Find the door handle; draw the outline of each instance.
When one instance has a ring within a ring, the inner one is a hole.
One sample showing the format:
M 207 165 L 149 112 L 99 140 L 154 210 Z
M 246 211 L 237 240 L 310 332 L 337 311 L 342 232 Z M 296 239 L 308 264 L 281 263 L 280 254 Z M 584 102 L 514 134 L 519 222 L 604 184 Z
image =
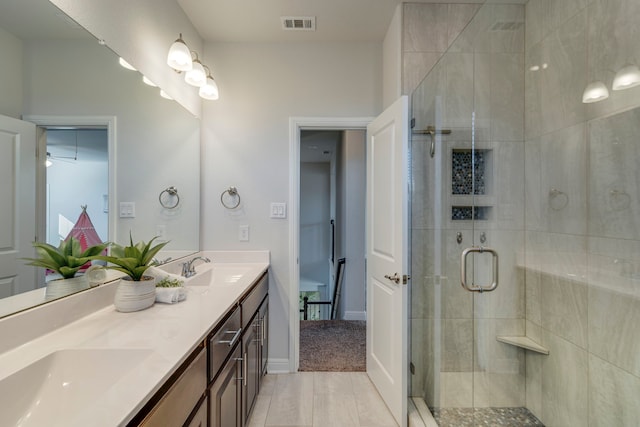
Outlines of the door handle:
M 395 284 L 399 284 L 401 279 L 400 278 L 398 275 L 397 271 L 393 276 L 388 275 L 384 275 L 385 278 L 391 281 L 397 283 Z
M 480 292 L 478 293 L 494 291 L 498 285 L 498 255 L 497 251 L 491 248 L 479 246 L 481 247 L 472 246 L 474 247 L 467 248 L 462 251 L 461 258 L 461 268 L 460 272 L 461 278 L 461 284 L 463 288 L 471 292 Z M 476 286 L 473 282 L 471 286 L 467 284 L 466 258 L 471 253 L 483 253 L 488 251 L 492 256 L 492 284 L 488 286 Z

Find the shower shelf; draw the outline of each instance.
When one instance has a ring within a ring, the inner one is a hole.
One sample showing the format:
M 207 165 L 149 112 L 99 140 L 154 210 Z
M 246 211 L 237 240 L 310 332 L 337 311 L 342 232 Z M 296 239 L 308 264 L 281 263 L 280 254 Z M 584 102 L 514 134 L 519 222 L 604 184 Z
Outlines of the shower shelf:
M 496 339 L 501 342 L 523 348 L 532 351 L 546 355 L 549 355 L 549 350 L 536 342 L 530 338 L 525 336 L 497 336 Z

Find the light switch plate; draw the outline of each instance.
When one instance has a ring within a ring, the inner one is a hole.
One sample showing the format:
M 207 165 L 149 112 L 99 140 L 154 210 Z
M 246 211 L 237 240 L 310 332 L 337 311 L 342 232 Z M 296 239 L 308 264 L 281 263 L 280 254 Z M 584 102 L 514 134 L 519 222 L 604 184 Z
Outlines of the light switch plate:
M 270 208 L 270 218 L 284 219 L 288 216 L 287 215 L 286 203 L 280 203 L 272 202 Z
M 119 214 L 120 218 L 135 218 L 135 202 L 120 202 L 119 205 Z

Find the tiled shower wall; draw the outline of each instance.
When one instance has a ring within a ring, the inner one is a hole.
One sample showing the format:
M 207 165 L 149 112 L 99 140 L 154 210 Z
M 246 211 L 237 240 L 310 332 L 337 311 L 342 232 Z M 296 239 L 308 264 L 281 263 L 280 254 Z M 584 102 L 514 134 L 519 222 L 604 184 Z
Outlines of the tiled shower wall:
M 611 83 L 616 71 L 628 63 L 640 64 L 640 3 L 636 0 L 529 0 L 526 6 L 525 124 L 526 144 L 526 334 L 550 349 L 549 356 L 526 353 L 526 406 L 548 426 L 636 426 L 640 417 L 637 397 L 640 393 L 640 264 L 640 200 L 638 167 L 640 159 L 640 87 L 612 92 Z M 582 104 L 582 92 L 587 84 L 600 79 L 610 90 L 609 99 L 593 104 Z

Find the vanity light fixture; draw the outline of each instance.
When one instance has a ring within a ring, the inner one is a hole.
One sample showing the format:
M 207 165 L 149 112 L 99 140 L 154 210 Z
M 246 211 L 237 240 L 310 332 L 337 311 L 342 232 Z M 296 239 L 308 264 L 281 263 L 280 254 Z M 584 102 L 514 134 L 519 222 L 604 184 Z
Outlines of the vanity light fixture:
M 615 76 L 613 81 L 612 88 L 615 91 L 627 89 L 640 85 L 640 70 L 638 66 L 630 64 L 627 64 L 617 72 Z
M 185 72 L 185 82 L 191 85 L 199 88 L 199 96 L 208 100 L 217 100 L 219 97 L 219 92 L 217 84 L 212 76 L 210 69 L 200 61 L 197 52 L 191 51 L 182 38 L 181 32 L 179 37 L 171 46 L 168 53 L 167 60 L 168 65 L 178 73 Z M 165 94 L 160 94 L 166 98 Z
M 144 83 L 152 87 L 156 87 L 158 86 L 149 79 L 145 76 L 144 75 L 142 79 Z
M 207 71 L 206 83 L 200 87 L 199 92 L 199 96 L 205 99 L 210 100 L 217 100 L 219 97 L 219 92 L 218 87 L 210 72 L 207 67 Z
M 123 67 L 129 70 L 136 71 L 137 71 L 135 68 L 121 57 L 119 59 L 119 64 Z
M 609 97 L 609 92 L 607 88 L 602 81 L 596 81 L 587 85 L 583 93 L 582 103 L 592 103 L 601 101 Z
M 182 38 L 182 34 L 180 33 L 179 37 L 171 46 L 168 53 L 167 59 L 167 63 L 170 67 L 179 72 L 183 71 L 187 71 L 191 70 L 193 65 L 192 60 L 191 52 L 186 44 Z

